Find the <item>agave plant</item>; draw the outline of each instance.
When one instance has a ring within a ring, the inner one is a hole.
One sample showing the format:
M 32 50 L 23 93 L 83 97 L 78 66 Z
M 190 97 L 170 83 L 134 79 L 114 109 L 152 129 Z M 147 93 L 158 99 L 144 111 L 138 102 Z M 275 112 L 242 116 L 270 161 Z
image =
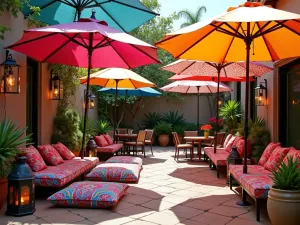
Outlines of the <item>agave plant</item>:
M 238 127 L 238 123 L 241 117 L 241 104 L 233 100 L 230 100 L 224 104 L 225 105 L 220 108 L 220 116 L 223 118 L 226 132 L 234 133 Z
M 87 135 L 94 135 L 96 133 L 95 122 L 92 120 L 87 118 L 86 123 L 86 128 L 85 130 Z M 81 117 L 81 122 L 80 120 L 79 128 L 81 131 L 82 133 L 84 130 L 84 119 L 85 118 Z
M 148 129 L 153 129 L 158 123 L 162 121 L 162 115 L 158 113 L 154 112 L 150 112 L 147 114 L 145 114 L 145 119 L 143 121 L 143 126 Z
M 165 121 L 167 123 L 172 124 L 172 126 L 179 126 L 184 124 L 185 123 L 184 114 L 179 114 L 179 112 L 177 111 L 170 111 L 163 114 L 163 121 Z
M 97 134 L 104 134 L 113 129 L 110 123 L 106 120 L 102 120 L 104 119 L 97 121 L 96 126 L 96 128 L 95 126 Z
M 5 178 L 8 174 L 10 170 L 15 157 L 18 153 L 19 152 L 18 148 L 27 143 L 27 144 L 31 144 L 31 134 L 26 136 L 22 136 L 26 133 L 26 128 L 21 128 L 19 127 L 13 122 L 9 119 L 6 119 L 0 122 L 0 178 Z
M 295 161 L 292 157 L 289 157 L 287 165 L 285 162 L 281 162 L 281 164 L 277 166 L 275 171 L 274 169 L 272 172 L 274 177 L 272 178 L 274 182 L 273 188 L 279 189 L 282 190 L 300 190 L 300 168 L 296 167 L 298 166 L 298 162 L 297 158 Z

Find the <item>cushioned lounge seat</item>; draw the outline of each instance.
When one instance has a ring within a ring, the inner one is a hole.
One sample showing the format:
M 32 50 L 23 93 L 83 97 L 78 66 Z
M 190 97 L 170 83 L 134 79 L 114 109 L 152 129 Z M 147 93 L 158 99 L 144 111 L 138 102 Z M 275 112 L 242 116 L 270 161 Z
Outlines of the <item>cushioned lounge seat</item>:
M 110 145 L 103 147 L 97 147 L 97 152 L 100 153 L 112 153 L 112 154 L 116 153 L 123 148 L 123 144 L 117 143 L 115 144 Z

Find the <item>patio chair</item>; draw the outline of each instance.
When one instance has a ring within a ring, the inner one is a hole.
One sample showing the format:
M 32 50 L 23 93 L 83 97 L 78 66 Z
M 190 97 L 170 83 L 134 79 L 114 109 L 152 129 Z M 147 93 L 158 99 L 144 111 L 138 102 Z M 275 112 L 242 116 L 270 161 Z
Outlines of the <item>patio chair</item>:
M 179 137 L 178 139 L 178 134 L 176 132 L 172 132 L 173 138 L 174 136 L 175 144 L 175 155 L 174 159 L 176 160 L 176 157 L 178 162 L 179 157 L 179 153 L 180 149 L 183 149 L 186 153 L 188 148 L 189 150 L 190 148 L 190 153 L 191 155 L 194 147 L 192 144 L 180 144 Z
M 126 151 L 128 152 L 129 150 L 129 152 L 131 151 L 130 148 L 133 147 L 133 155 L 135 151 L 136 155 L 137 155 L 137 152 L 140 151 L 144 154 L 144 158 L 146 157 L 145 154 L 145 145 L 146 131 L 144 130 L 140 130 L 138 133 L 137 138 L 135 142 L 126 142 L 124 143 Z M 141 150 L 138 150 L 138 147 L 141 147 Z
M 146 133 L 146 137 L 145 142 L 146 145 L 150 145 L 150 147 L 152 155 L 153 155 L 152 144 L 152 140 L 154 132 L 154 130 L 145 129 Z

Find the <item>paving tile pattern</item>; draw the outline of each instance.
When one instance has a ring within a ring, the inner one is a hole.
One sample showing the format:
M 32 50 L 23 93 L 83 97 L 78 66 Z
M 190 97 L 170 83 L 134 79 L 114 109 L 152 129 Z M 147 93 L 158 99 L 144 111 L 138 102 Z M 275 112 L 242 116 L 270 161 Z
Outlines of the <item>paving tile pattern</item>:
M 130 184 L 127 194 L 123 197 L 117 206 L 111 209 L 89 209 L 67 208 L 57 208 L 53 206 L 44 199 L 36 199 L 36 211 L 33 215 L 22 217 L 15 217 L 5 216 L 5 205 L 0 211 L 0 225 L 32 225 L 36 224 L 41 225 L 71 225 L 75 224 L 88 225 L 117 225 L 121 224 L 128 225 L 225 225 L 253 225 L 257 224 L 264 225 L 271 225 L 266 212 L 266 207 L 262 208 L 261 222 L 257 223 L 255 219 L 255 209 L 253 206 L 245 207 L 240 207 L 235 204 L 240 198 L 240 190 L 238 187 L 235 192 L 231 191 L 226 184 L 226 180 L 224 175 L 219 180 L 216 176 L 216 171 L 210 170 L 207 163 L 198 160 L 192 161 L 186 159 L 182 157 L 177 164 L 174 160 L 174 148 L 170 147 L 166 148 L 156 147 L 154 151 L 154 157 L 148 153 L 147 158 L 143 159 L 144 162 L 139 183 L 135 184 Z

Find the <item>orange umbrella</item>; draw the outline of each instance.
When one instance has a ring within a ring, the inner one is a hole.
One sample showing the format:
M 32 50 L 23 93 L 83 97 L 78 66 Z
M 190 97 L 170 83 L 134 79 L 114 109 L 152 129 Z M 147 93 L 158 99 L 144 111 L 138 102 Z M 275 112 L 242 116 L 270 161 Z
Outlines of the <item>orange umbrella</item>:
M 246 83 L 245 106 L 245 144 L 244 165 L 243 172 L 247 174 L 247 148 L 248 126 L 249 88 L 249 67 L 250 61 L 274 61 L 290 57 L 295 57 L 300 55 L 300 15 L 268 7 L 258 2 L 248 2 L 235 8 L 229 8 L 227 13 L 204 22 L 200 22 L 184 28 L 176 32 L 168 34 L 160 41 L 155 44 L 171 53 L 175 58 L 210 61 L 221 63 L 241 61 L 246 61 Z

